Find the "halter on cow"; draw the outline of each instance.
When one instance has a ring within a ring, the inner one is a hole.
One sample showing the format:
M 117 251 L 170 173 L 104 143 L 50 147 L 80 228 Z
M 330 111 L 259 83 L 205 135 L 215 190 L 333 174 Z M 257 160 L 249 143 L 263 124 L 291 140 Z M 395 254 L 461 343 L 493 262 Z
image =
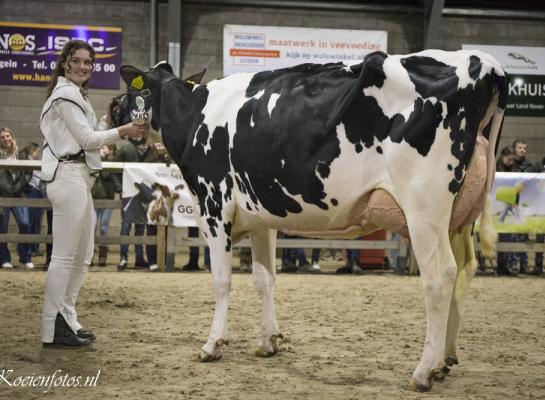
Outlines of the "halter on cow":
M 160 129 L 169 154 L 179 166 L 199 212 L 199 224 L 210 248 L 216 300 L 215 315 L 208 340 L 202 348 L 200 358 L 203 362 L 219 359 L 228 340 L 227 312 L 231 278 L 232 243 L 249 234 L 252 245 L 254 283 L 262 299 L 262 334 L 257 356 L 273 356 L 278 350 L 277 339 L 281 336 L 275 316 L 275 244 L 277 231 L 314 237 L 354 238 L 383 227 L 410 238 L 421 271 L 427 314 L 427 329 L 422 359 L 413 374 L 409 389 L 429 391 L 435 379 L 444 377 L 449 365 L 457 363 L 456 343 L 468 285 L 477 268 L 470 228 L 486 203 L 494 175 L 494 156 L 507 96 L 506 81 L 500 64 L 488 55 L 477 51 L 446 52 L 431 50 L 405 56 L 371 53 L 358 65 L 328 64 L 308 64 L 266 72 L 237 74 L 199 85 L 202 74 L 185 81 L 175 78 L 169 64 L 160 64 L 145 72 L 125 65 L 120 72 L 129 86 L 128 103 L 121 106 L 121 120 L 126 122 L 138 96 L 144 97 L 146 110 L 152 108 L 151 126 Z M 489 233 L 490 219 L 483 219 L 480 238 L 485 251 L 493 252 L 494 235 Z

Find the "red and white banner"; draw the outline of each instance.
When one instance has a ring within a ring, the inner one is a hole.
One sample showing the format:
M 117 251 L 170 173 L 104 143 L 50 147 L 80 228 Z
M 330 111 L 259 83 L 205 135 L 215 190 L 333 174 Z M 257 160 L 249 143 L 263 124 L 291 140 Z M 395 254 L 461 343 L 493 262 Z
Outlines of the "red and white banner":
M 304 63 L 323 63 L 344 62 L 348 64 L 353 64 L 362 60 L 365 55 L 374 51 L 387 51 L 387 31 L 320 29 L 285 27 L 234 25 L 224 25 L 224 76 L 240 72 L 255 72 L 288 67 Z

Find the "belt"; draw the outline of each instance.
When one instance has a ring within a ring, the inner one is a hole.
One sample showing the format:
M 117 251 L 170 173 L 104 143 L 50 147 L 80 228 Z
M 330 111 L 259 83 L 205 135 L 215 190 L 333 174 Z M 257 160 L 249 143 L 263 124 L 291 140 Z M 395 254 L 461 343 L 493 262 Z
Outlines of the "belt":
M 70 155 L 63 157 L 59 158 L 60 163 L 61 162 L 70 162 L 85 163 L 86 161 L 85 154 L 83 150 L 76 154 Z

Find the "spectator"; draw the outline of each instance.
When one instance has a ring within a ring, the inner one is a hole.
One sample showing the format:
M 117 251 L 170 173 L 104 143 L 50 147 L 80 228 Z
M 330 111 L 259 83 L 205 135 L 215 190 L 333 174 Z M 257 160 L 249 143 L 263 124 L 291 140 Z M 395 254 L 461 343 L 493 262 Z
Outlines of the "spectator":
M 96 180 L 91 191 L 93 199 L 98 199 L 111 200 L 115 199 L 116 193 L 121 193 L 121 182 L 118 174 L 101 171 Z M 95 208 L 95 212 L 97 217 L 95 233 L 98 227 L 101 237 L 107 236 L 109 231 L 109 225 L 112 214 L 112 208 Z M 111 161 L 115 158 L 116 148 L 115 144 L 103 145 L 99 150 L 102 161 Z M 108 245 L 101 245 L 99 248 L 99 253 L 98 266 L 106 266 L 108 251 Z
M 363 274 L 363 270 L 359 267 L 359 258 L 360 252 L 356 249 L 347 249 L 346 254 L 346 265 L 336 270 L 336 274 L 347 274 L 351 273 L 358 274 Z
M 532 166 L 531 162 L 526 158 L 527 149 L 527 145 L 525 141 L 521 139 L 516 139 L 513 143 L 512 148 L 514 152 L 515 157 L 514 162 L 514 172 L 528 172 L 531 170 Z
M 36 198 L 38 199 L 43 198 L 40 188 L 40 171 L 35 169 L 32 173 L 31 178 L 25 188 L 25 195 L 29 198 Z M 41 231 L 42 208 L 37 207 L 35 208 L 28 208 L 29 220 L 29 233 L 38 235 Z M 41 147 L 36 143 L 30 143 L 21 151 L 20 156 L 21 159 L 36 160 L 41 160 Z M 32 257 L 40 255 L 39 248 L 39 242 L 29 244 Z
M 521 139 L 516 139 L 513 143 L 513 148 L 515 155 L 514 165 L 515 167 L 514 172 L 528 172 L 531 170 L 532 166 L 531 162 L 526 158 L 527 149 L 527 145 L 525 141 Z M 528 273 L 528 256 L 526 252 L 517 252 L 516 256 L 519 262 L 519 273 L 526 274 Z M 524 234 L 515 234 L 514 237 L 516 242 L 525 242 L 529 240 L 528 233 Z
M 116 157 L 116 161 L 127 162 L 156 163 L 165 163 L 170 164 L 170 158 L 157 133 L 150 130 L 149 135 L 131 139 L 120 148 Z M 147 245 L 146 250 L 147 262 L 144 256 L 143 245 L 135 245 L 135 268 L 149 268 L 151 272 L 157 269 L 157 249 L 155 245 Z M 157 233 L 157 226 L 147 224 L 143 221 L 134 223 L 134 236 L 141 236 L 147 231 L 147 236 L 155 236 Z M 127 268 L 128 258 L 128 245 L 122 244 L 120 247 L 120 261 L 118 265 L 118 270 L 122 271 Z M 133 224 L 130 220 L 126 221 L 125 214 L 122 209 L 121 235 L 129 235 Z
M 515 276 L 517 273 L 514 268 L 516 261 L 515 254 L 511 252 L 498 252 L 497 259 L 497 266 L 496 273 L 499 275 Z M 496 170 L 499 172 L 515 172 L 515 152 L 512 147 L 506 146 L 501 151 L 496 164 Z M 499 233 L 498 238 L 498 243 L 511 243 L 516 241 L 515 234 L 509 233 Z
M 27 184 L 30 180 L 31 174 L 24 171 L 0 170 L 0 196 L 5 197 L 22 197 L 24 191 Z M 24 234 L 30 233 L 29 218 L 28 209 L 24 207 L 5 207 L 1 210 L 0 223 L 0 233 L 7 233 L 8 231 L 10 214 L 13 213 L 19 229 L 19 233 Z M 0 129 L 0 159 L 9 160 L 18 160 L 18 149 L 14 135 L 10 128 L 5 127 Z M 25 243 L 17 244 L 20 262 L 28 269 L 33 269 L 34 266 L 31 260 L 31 252 L 29 244 Z M 4 268 L 13 268 L 11 261 L 11 256 L 6 242 L 0 244 L 0 265 Z
M 311 260 L 312 264 L 309 264 L 306 255 L 305 250 L 301 248 L 284 248 L 282 251 L 282 261 L 281 272 L 293 273 L 298 271 L 297 262 L 300 270 L 306 272 L 322 272 L 319 265 L 320 253 L 320 249 L 312 249 L 312 256 Z M 279 238 L 287 238 L 298 239 L 298 236 L 289 236 L 281 233 Z

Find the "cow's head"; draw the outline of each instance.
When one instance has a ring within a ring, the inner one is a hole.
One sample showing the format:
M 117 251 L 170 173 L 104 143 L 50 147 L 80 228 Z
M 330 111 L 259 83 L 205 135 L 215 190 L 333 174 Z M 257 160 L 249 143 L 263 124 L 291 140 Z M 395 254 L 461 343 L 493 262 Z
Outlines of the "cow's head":
M 112 120 L 115 126 L 122 125 L 135 120 L 149 120 L 151 117 L 151 126 L 158 131 L 160 127 L 160 105 L 162 88 L 168 83 L 178 79 L 173 73 L 172 67 L 167 62 L 163 61 L 146 71 L 142 71 L 134 66 L 124 65 L 121 68 L 120 73 L 128 88 L 126 93 L 115 98 L 112 107 L 117 107 L 112 114 Z M 183 81 L 191 87 L 199 83 L 204 75 L 205 69 L 199 73 L 191 76 Z

